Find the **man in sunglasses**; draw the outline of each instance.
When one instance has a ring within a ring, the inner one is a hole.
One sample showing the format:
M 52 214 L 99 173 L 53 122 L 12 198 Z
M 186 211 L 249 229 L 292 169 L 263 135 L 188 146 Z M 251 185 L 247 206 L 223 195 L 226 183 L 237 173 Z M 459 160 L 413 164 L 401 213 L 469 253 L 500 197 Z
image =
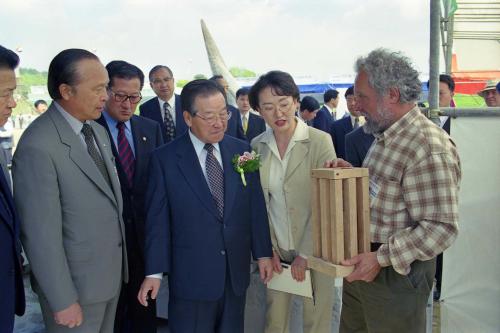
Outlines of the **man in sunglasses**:
M 117 310 L 115 321 L 115 333 L 130 332 L 137 332 L 152 333 L 156 332 L 155 319 L 156 315 L 155 304 L 151 303 L 148 307 L 144 307 L 139 304 L 136 297 L 144 276 L 144 262 L 143 258 L 144 238 L 144 199 L 148 174 L 149 157 L 152 150 L 161 145 L 163 141 L 160 125 L 153 120 L 133 115 L 142 97 L 141 92 L 144 82 L 144 75 L 139 68 L 124 61 L 112 61 L 105 66 L 109 77 L 108 96 L 102 116 L 98 122 L 105 127 L 112 143 L 112 150 L 120 182 L 123 201 L 123 217 L 127 242 L 129 274 L 129 284 L 123 284 Z

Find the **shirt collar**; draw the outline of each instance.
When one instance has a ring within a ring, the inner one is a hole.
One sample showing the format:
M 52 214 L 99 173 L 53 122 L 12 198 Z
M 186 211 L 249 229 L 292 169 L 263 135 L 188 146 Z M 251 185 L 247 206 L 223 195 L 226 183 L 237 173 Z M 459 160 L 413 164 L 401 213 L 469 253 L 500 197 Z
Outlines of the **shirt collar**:
M 116 128 L 118 121 L 113 118 L 108 114 L 106 108 L 102 113 L 107 123 L 109 128 Z M 131 127 L 130 120 L 126 120 L 128 121 L 124 122 L 126 128 L 130 131 L 131 131 Z
M 199 139 L 192 133 L 191 129 L 189 129 L 189 135 L 194 148 L 197 156 L 199 157 L 203 151 L 206 144 Z M 219 144 L 220 143 L 213 143 L 214 148 L 220 153 Z
M 309 126 L 302 120 L 298 117 L 296 115 L 295 119 L 297 123 L 297 125 L 290 141 L 290 142 L 295 141 L 304 141 L 309 139 Z M 270 143 L 271 141 L 275 141 L 273 131 L 271 127 L 269 127 L 268 129 L 267 127 L 265 134 L 262 138 L 262 142 Z
M 75 134 L 80 135 L 84 123 L 83 123 L 79 120 L 66 111 L 64 108 L 55 101 L 54 102 L 54 106 L 55 104 L 57 110 L 60 112 L 63 117 L 68 123 L 72 129 L 75 133 Z M 85 123 L 90 123 L 87 121 L 85 121 Z
M 383 141 L 388 144 L 394 139 L 398 137 L 400 133 L 409 127 L 413 122 L 421 113 L 420 109 L 415 105 L 414 107 L 398 120 L 382 133 L 377 135 L 378 139 Z
M 173 93 L 171 98 L 167 101 L 165 101 L 159 97 L 158 96 L 158 100 L 159 100 L 162 107 L 165 102 L 169 102 L 168 103 L 173 109 L 175 105 L 175 93 Z

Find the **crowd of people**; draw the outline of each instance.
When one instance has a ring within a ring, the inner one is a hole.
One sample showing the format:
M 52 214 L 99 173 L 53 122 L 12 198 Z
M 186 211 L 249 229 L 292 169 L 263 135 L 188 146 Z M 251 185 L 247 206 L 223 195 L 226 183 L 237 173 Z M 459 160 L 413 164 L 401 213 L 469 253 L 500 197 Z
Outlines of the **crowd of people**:
M 252 260 L 256 263 L 261 280 L 266 284 L 289 263 L 294 281 L 305 281 L 308 256 L 312 256 L 311 169 L 326 167 L 367 167 L 370 173 L 371 251 L 345 260 L 342 264 L 355 268 L 344 280 L 340 332 L 424 332 L 426 303 L 433 286 L 437 256 L 453 243 L 458 233 L 458 193 L 461 177 L 460 160 L 454 143 L 447 132 L 426 118 L 417 107 L 422 85 L 409 58 L 400 53 L 378 48 L 355 61 L 356 83 L 345 92 L 348 116 L 336 120 L 336 109 L 340 95 L 336 90 L 325 91 L 323 107 L 312 97 L 300 98 L 299 90 L 290 74 L 275 70 L 262 75 L 252 87 L 236 91 L 236 107 L 227 103 L 228 84 L 221 75 L 189 82 L 180 95 L 174 94 L 175 82 L 173 71 L 165 65 L 154 66 L 147 75 L 156 97 L 140 105 L 146 75 L 136 65 L 120 60 L 103 65 L 95 54 L 81 49 L 66 49 L 55 56 L 48 69 L 48 90 L 53 102 L 24 132 L 18 143 L 12 162 L 12 185 L 5 161 L 0 160 L 0 332 L 12 332 L 14 315 L 23 315 L 25 303 L 20 256 L 22 246 L 31 266 L 32 287 L 38 296 L 47 332 L 156 332 L 155 300 L 162 284 L 168 279 L 169 298 L 168 321 L 170 332 L 243 332 L 245 304 Z M 334 279 L 320 272 L 311 271 L 315 299 L 303 298 L 303 330 L 312 333 L 331 332 Z M 16 85 L 15 70 L 20 60 L 14 52 L 0 46 L 0 125 L 4 125 L 16 105 L 13 95 Z M 289 331 L 290 293 L 267 289 L 265 333 Z M 454 86 L 444 75 L 440 79 L 440 106 L 451 106 Z M 490 89 L 488 85 L 482 93 L 490 106 Z M 496 84 L 493 97 L 500 95 Z

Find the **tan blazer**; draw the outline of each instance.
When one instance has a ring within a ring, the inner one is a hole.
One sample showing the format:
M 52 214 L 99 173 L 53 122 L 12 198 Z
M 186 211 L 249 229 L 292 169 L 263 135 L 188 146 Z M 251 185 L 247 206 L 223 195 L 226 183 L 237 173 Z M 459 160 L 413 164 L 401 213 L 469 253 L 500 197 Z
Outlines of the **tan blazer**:
M 291 151 L 291 154 L 285 175 L 284 187 L 288 216 L 292 226 L 292 232 L 296 249 L 300 254 L 311 255 L 313 249 L 312 242 L 311 209 L 311 170 L 315 168 L 322 168 L 325 161 L 335 159 L 336 155 L 330 135 L 324 132 L 308 126 L 308 136 L 304 139 L 297 142 Z M 262 165 L 260 169 L 260 177 L 267 208 L 269 212 L 269 180 L 272 175 L 270 175 L 270 164 L 272 153 L 269 147 L 269 143 L 273 134 L 273 130 L 269 129 L 252 140 L 252 148 L 261 155 L 261 159 Z M 271 222 L 270 227 L 273 249 L 278 250 L 277 238 Z

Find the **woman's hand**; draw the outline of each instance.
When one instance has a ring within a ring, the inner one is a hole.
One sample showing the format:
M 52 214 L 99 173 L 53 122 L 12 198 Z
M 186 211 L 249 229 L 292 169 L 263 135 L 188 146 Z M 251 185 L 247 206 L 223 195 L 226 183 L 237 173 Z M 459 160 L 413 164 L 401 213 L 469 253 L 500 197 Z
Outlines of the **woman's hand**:
M 291 270 L 292 276 L 296 281 L 300 282 L 304 281 L 305 277 L 305 271 L 307 267 L 307 260 L 300 256 L 297 256 L 294 260 L 291 265 Z

